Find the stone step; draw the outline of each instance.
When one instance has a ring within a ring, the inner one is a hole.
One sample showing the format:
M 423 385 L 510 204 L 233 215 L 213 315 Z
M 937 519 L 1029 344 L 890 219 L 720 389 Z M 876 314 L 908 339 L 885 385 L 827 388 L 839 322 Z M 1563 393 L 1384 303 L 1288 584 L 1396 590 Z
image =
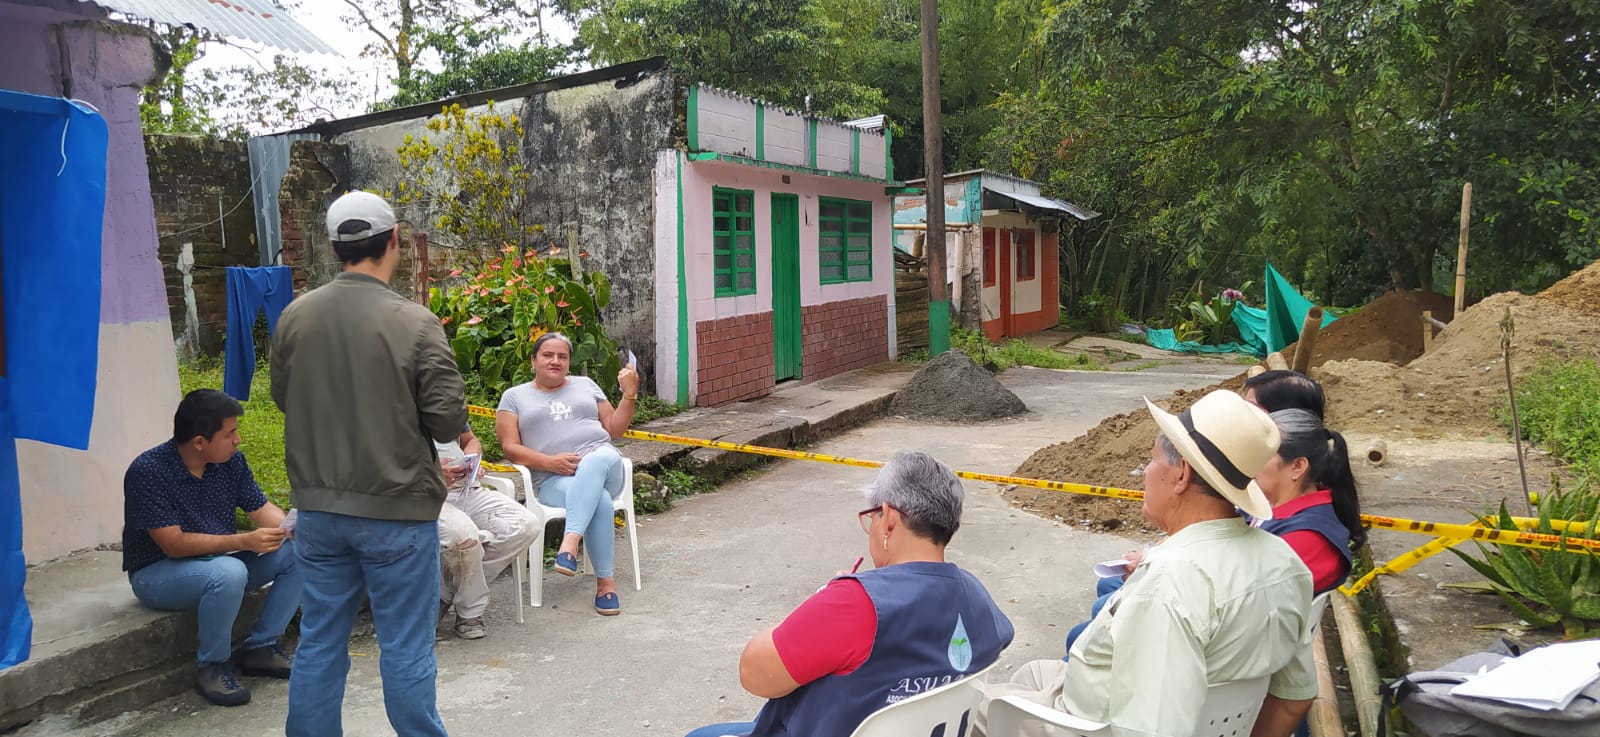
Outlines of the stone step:
M 0 733 L 49 715 L 59 715 L 71 721 L 96 721 L 173 695 L 193 686 L 197 623 L 195 613 L 158 612 L 143 606 L 135 599 L 121 566 L 121 552 L 94 549 L 27 569 L 25 592 L 34 621 L 33 645 L 29 660 L 0 672 Z M 235 639 L 242 639 L 259 610 L 262 597 L 258 594 L 247 597 L 235 628 Z

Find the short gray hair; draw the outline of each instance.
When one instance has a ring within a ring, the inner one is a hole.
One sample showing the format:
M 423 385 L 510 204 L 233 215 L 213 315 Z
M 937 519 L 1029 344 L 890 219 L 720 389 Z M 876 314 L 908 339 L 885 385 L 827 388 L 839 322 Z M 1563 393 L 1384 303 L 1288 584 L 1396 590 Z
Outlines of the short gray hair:
M 900 451 L 882 468 L 865 491 L 865 497 L 870 505 L 886 505 L 899 511 L 912 533 L 941 545 L 947 544 L 959 527 L 965 490 L 958 477 L 946 466 L 930 455 L 913 451 Z
M 1162 453 L 1167 464 L 1176 467 L 1182 462 L 1188 461 L 1164 433 L 1157 433 L 1157 446 Z M 1200 489 L 1204 495 L 1220 499 L 1226 500 L 1199 472 L 1197 467 L 1190 463 L 1192 471 L 1190 478 L 1192 483 Z

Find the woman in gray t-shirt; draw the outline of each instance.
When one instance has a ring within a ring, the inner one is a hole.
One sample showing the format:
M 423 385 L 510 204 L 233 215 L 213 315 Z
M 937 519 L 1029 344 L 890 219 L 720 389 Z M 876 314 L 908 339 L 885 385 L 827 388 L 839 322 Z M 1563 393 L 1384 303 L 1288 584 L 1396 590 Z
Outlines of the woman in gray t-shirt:
M 532 491 L 542 505 L 567 509 L 565 531 L 554 566 L 557 572 L 571 577 L 577 574 L 576 556 L 585 540 L 597 580 L 595 610 L 604 616 L 621 613 L 614 577 L 613 499 L 624 492 L 622 457 L 610 441 L 622 437 L 637 407 L 638 373 L 625 366 L 617 377 L 624 396 L 614 409 L 598 386 L 585 376 L 569 376 L 572 342 L 560 334 L 546 333 L 535 342 L 533 362 L 534 381 L 512 387 L 501 396 L 496 418 L 496 432 L 507 460 L 527 467 L 532 475 Z

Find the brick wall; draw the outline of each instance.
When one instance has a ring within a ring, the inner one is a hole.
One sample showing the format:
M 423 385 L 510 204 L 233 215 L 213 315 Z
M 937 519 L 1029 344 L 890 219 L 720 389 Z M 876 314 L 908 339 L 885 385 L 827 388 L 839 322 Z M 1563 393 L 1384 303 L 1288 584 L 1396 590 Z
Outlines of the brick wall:
M 700 322 L 696 326 L 698 366 L 697 388 L 697 405 L 706 406 L 767 395 L 774 389 L 773 317 L 771 311 L 758 314 Z
M 249 200 L 251 177 L 245 143 L 190 136 L 151 136 L 144 137 L 158 237 L 158 257 L 162 265 L 174 338 L 179 350 L 188 355 L 220 355 L 226 328 L 226 266 L 257 266 L 261 262 L 255 240 L 254 208 Z
M 803 377 L 808 382 L 888 360 L 887 296 L 879 296 L 833 302 L 804 307 L 802 311 Z
M 278 193 L 282 244 L 280 263 L 294 268 L 294 284 L 297 292 L 324 284 L 340 272 L 340 265 L 329 244 L 326 225 L 327 207 L 345 190 L 336 171 L 348 169 L 348 150 L 343 145 L 308 141 L 296 141 L 291 148 L 289 167 L 280 185 Z

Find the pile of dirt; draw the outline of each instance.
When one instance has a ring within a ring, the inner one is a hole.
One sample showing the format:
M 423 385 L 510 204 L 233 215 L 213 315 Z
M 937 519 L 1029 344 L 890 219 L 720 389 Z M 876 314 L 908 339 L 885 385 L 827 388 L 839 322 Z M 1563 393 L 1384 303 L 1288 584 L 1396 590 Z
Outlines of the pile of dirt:
M 931 419 L 964 422 L 990 420 L 1013 416 L 1027 411 L 1025 404 L 1013 393 L 1000 384 L 994 375 L 979 366 L 964 352 L 950 349 L 918 370 L 909 382 L 897 392 L 889 410 L 892 414 L 912 419 Z
M 1578 357 L 1600 358 L 1600 322 L 1591 314 L 1578 313 L 1561 305 L 1585 296 L 1600 301 L 1600 279 L 1595 279 L 1589 292 L 1570 291 L 1560 301 L 1508 292 L 1494 295 L 1471 307 L 1436 336 L 1432 351 L 1403 367 L 1358 360 L 1329 362 L 1312 374 L 1322 383 L 1329 398 L 1328 425 L 1342 430 L 1421 437 L 1504 437 L 1498 417 L 1506 401 L 1505 370 L 1501 349 L 1501 321 L 1509 308 L 1514 322 L 1512 373 L 1516 379 L 1528 375 L 1545 360 Z
M 1572 311 L 1589 314 L 1600 314 L 1600 260 L 1565 278 L 1538 295 L 1540 299 Z
M 1018 468 L 1015 476 L 1121 488 L 1142 489 L 1142 471 L 1158 429 L 1148 409 L 1141 408 L 1109 418 L 1076 439 L 1048 446 L 1037 451 Z M 1140 504 L 1133 501 L 1018 487 L 1006 491 L 1006 496 L 1015 506 L 1047 518 L 1058 518 L 1065 523 L 1102 531 L 1116 531 L 1135 534 L 1160 532 L 1143 518 Z M 1240 390 L 1246 377 L 1242 374 L 1204 389 L 1178 391 L 1170 399 L 1156 402 L 1168 411 L 1178 412 L 1186 409 L 1206 394 L 1217 389 Z
M 1355 313 L 1331 323 L 1319 335 L 1313 351 L 1311 364 L 1314 368 L 1331 361 L 1351 359 L 1383 362 L 1402 365 L 1423 355 L 1422 313 L 1428 310 L 1435 319 L 1449 323 L 1453 315 L 1453 302 L 1450 297 L 1422 292 L 1396 290 L 1384 294 Z M 1287 360 L 1293 358 L 1297 344 L 1292 344 L 1281 351 Z

